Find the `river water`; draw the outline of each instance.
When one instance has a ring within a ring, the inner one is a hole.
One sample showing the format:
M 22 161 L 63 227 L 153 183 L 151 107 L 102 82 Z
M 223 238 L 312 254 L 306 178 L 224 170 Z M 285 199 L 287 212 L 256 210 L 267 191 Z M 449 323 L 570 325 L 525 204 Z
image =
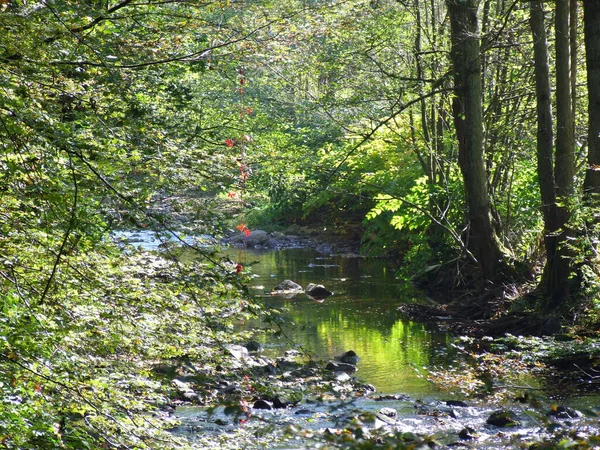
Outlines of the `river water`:
M 249 287 L 252 292 L 262 297 L 265 307 L 282 309 L 291 322 L 283 329 L 292 342 L 285 338 L 275 339 L 271 336 L 265 336 L 261 339 L 266 348 L 276 354 L 294 345 L 308 352 L 317 360 L 328 360 L 348 350 L 354 350 L 360 357 L 357 375 L 361 380 L 374 386 L 381 393 L 401 393 L 422 396 L 436 395 L 437 389 L 423 377 L 426 367 L 452 364 L 454 352 L 445 333 L 402 318 L 397 309 L 400 304 L 428 301 L 423 294 L 406 282 L 397 279 L 389 262 L 382 259 L 324 255 L 310 249 L 288 249 L 279 251 L 261 252 L 247 250 L 233 251 L 231 258 L 244 264 L 254 261 L 260 261 L 252 266 L 253 277 Z M 335 294 L 322 301 L 316 301 L 303 294 L 288 298 L 266 294 L 286 278 L 306 287 L 309 283 L 322 284 Z M 256 322 L 251 322 L 248 327 L 261 326 Z
M 600 433 L 598 417 L 593 411 L 600 411 L 600 397 L 595 395 L 552 398 L 539 391 L 540 406 L 535 408 L 512 401 L 496 404 L 470 402 L 472 406 L 449 410 L 444 401 L 450 395 L 426 380 L 428 369 L 454 367 L 459 356 L 450 336 L 439 330 L 404 319 L 397 310 L 401 304 L 429 302 L 428 298 L 409 283 L 396 278 L 393 267 L 385 260 L 352 256 L 322 254 L 310 249 L 290 249 L 263 252 L 244 249 L 230 249 L 225 252 L 231 260 L 244 266 L 251 279 L 248 288 L 266 307 L 281 310 L 287 321 L 283 328 L 286 337 L 277 337 L 268 332 L 257 333 L 256 339 L 264 344 L 266 356 L 279 356 L 286 350 L 297 348 L 310 353 L 315 360 L 327 361 L 348 350 L 354 350 L 360 358 L 356 375 L 362 382 L 372 384 L 380 394 L 403 394 L 395 400 L 378 401 L 370 397 L 359 398 L 347 405 L 330 405 L 326 403 L 309 406 L 309 415 L 299 416 L 294 410 L 253 411 L 255 427 L 263 421 L 280 430 L 289 426 L 318 430 L 338 427 L 342 417 L 356 409 L 375 413 L 382 407 L 392 407 L 399 413 L 395 430 L 413 432 L 433 436 L 443 444 L 456 443 L 461 430 L 471 426 L 479 434 L 472 448 L 502 449 L 521 448 L 522 440 L 533 442 L 548 436 L 546 412 L 551 404 L 559 403 L 589 412 L 583 418 L 554 422 L 552 427 L 566 433 L 577 433 L 583 437 Z M 222 408 L 215 410 L 191 406 L 177 408 L 176 415 L 182 424 L 173 432 L 197 443 L 197 448 L 206 448 L 205 437 L 210 435 L 233 440 L 240 427 L 232 422 Z M 304 287 L 311 283 L 322 284 L 335 294 L 322 301 L 315 301 L 303 294 L 288 298 L 268 294 L 275 286 L 288 278 Z M 522 426 L 509 429 L 500 429 L 486 424 L 487 417 L 500 407 L 509 409 L 519 417 Z M 122 235 L 128 242 L 147 250 L 160 250 L 160 244 L 142 232 Z M 282 449 L 313 448 L 313 444 L 296 440 L 293 444 L 270 444 L 268 433 L 259 448 Z M 239 325 L 247 329 L 270 328 L 256 319 Z M 200 237 L 210 246 L 211 237 Z

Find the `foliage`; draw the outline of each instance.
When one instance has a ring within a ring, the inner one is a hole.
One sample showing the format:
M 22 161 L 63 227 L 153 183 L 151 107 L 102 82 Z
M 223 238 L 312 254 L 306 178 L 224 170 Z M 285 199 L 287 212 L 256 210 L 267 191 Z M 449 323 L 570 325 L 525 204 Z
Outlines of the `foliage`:
M 173 359 L 194 359 L 211 377 L 219 364 L 227 373 L 228 359 L 222 344 L 236 339 L 231 323 L 257 308 L 244 300 L 242 263 L 222 261 L 208 249 L 196 249 L 198 258 L 184 261 L 166 244 L 169 260 L 115 248 L 108 239 L 113 229 L 134 227 L 166 232 L 174 228 L 219 236 L 230 227 L 247 234 L 256 225 L 313 222 L 362 239 L 364 252 L 402 256 L 412 272 L 462 255 L 466 247 L 465 202 L 453 131 L 448 33 L 443 2 L 348 1 L 228 2 L 30 2 L 0 1 L 0 273 L 0 395 L 0 441 L 5 448 L 182 448 L 165 430 L 174 424 L 157 409 L 173 395 L 172 387 L 151 370 L 152 364 Z M 516 258 L 540 263 L 538 248 L 543 237 L 536 170 L 531 57 L 526 5 L 487 2 L 482 17 L 486 168 L 496 228 Z M 598 322 L 597 211 L 576 196 L 567 200 L 573 212 L 569 226 L 578 231 L 569 242 L 577 270 L 573 281 L 583 282 L 589 323 Z M 485 387 L 482 370 L 498 378 L 494 356 L 476 356 L 477 367 L 463 373 L 466 386 Z M 376 442 L 357 430 L 331 439 L 333 447 L 351 435 L 352 446 L 389 445 L 387 436 Z M 577 104 L 578 141 L 584 141 L 585 114 Z M 396 436 L 401 445 L 421 445 L 423 440 Z
M 157 408 L 169 403 L 172 395 L 170 384 L 156 377 L 150 369 L 153 363 L 171 359 L 189 358 L 201 367 L 211 367 L 227 359 L 219 344 L 232 338 L 232 320 L 245 309 L 245 304 L 231 283 L 235 281 L 232 267 L 196 262 L 186 267 L 146 254 L 133 254 L 124 261 L 119 255 L 103 256 L 88 254 L 68 257 L 69 270 L 57 276 L 57 288 L 47 303 L 34 305 L 13 289 L 5 289 L 1 324 L 2 386 L 9 401 L 3 404 L 1 435 L 5 448 L 97 448 L 98 443 L 111 447 L 124 446 L 144 447 L 177 448 L 183 444 L 164 432 L 174 424 L 166 415 L 159 414 Z

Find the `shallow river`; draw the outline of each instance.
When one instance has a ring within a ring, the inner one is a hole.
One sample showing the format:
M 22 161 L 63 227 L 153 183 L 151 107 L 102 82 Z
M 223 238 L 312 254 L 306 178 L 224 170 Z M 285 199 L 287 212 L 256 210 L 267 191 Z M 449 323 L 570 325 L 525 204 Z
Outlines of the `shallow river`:
M 434 395 L 437 391 L 423 376 L 425 367 L 450 364 L 453 353 L 445 333 L 428 329 L 425 325 L 404 320 L 397 311 L 399 304 L 426 301 L 423 295 L 407 283 L 397 280 L 391 267 L 385 260 L 338 256 L 326 256 L 309 249 L 287 249 L 282 251 L 259 252 L 245 250 L 231 252 L 231 258 L 246 264 L 252 261 L 261 261 L 252 266 L 254 277 L 250 286 L 252 292 L 263 296 L 266 307 L 285 308 L 285 314 L 294 324 L 284 328 L 287 336 L 318 360 L 328 360 L 348 350 L 354 350 L 360 357 L 357 375 L 362 381 L 374 385 L 380 393 L 402 393 L 420 396 Z M 285 279 L 289 279 L 305 287 L 310 283 L 322 284 L 335 294 L 319 303 L 302 293 L 290 298 L 263 295 Z M 290 342 L 284 339 L 275 340 L 271 337 L 263 340 L 266 348 L 273 347 L 277 354 L 290 347 Z M 259 325 L 252 322 L 249 326 Z
M 288 339 L 276 338 L 270 334 L 259 334 L 258 339 L 265 347 L 267 356 L 277 356 L 290 348 L 300 348 L 311 353 L 314 359 L 326 361 L 348 350 L 354 350 L 360 357 L 356 376 L 363 382 L 373 384 L 379 394 L 403 394 L 396 400 L 377 401 L 373 398 L 359 398 L 349 404 L 332 405 L 327 403 L 307 405 L 309 414 L 299 415 L 297 410 L 254 411 L 253 415 L 275 426 L 278 431 L 290 426 L 319 430 L 343 426 L 343 420 L 355 409 L 377 413 L 382 407 L 392 407 L 398 412 L 396 430 L 414 432 L 433 436 L 444 445 L 459 441 L 458 433 L 466 427 L 475 429 L 479 437 L 469 443 L 472 448 L 499 449 L 519 448 L 523 440 L 531 442 L 547 437 L 548 413 L 551 404 L 559 403 L 587 412 L 583 418 L 564 420 L 552 420 L 552 427 L 567 434 L 576 433 L 582 437 L 600 433 L 599 419 L 596 412 L 600 410 L 600 395 L 578 395 L 567 398 L 550 397 L 547 391 L 532 391 L 540 403 L 536 408 L 510 400 L 502 404 L 468 401 L 472 406 L 449 409 L 444 400 L 451 397 L 446 391 L 441 391 L 425 379 L 427 368 L 452 367 L 457 356 L 448 334 L 403 319 L 398 312 L 398 306 L 405 303 L 430 301 L 408 283 L 395 278 L 393 270 L 385 260 L 326 255 L 307 249 L 292 249 L 265 252 L 231 249 L 227 253 L 234 262 L 252 267 L 252 278 L 249 288 L 266 306 L 284 310 L 284 316 L 293 322 L 283 327 Z M 198 443 L 196 448 L 206 448 L 205 437 L 211 435 L 229 442 L 235 441 L 239 428 L 224 412 L 222 407 L 210 413 L 206 408 L 181 406 L 175 411 L 182 424 L 173 432 Z M 289 298 L 265 294 L 287 278 L 305 287 L 310 283 L 322 284 L 335 294 L 319 303 L 302 294 Z M 491 412 L 502 407 L 511 410 L 521 420 L 521 426 L 508 429 L 499 429 L 485 423 Z M 273 445 L 267 433 L 264 442 L 256 442 L 260 448 L 295 449 L 313 448 L 311 443 L 294 440 L 282 445 Z M 125 236 L 130 242 L 152 251 L 159 248 L 144 232 Z M 266 326 L 257 321 L 241 324 L 246 328 Z M 247 424 L 251 430 L 263 422 L 254 420 Z M 532 387 L 538 387 L 536 380 L 525 380 Z

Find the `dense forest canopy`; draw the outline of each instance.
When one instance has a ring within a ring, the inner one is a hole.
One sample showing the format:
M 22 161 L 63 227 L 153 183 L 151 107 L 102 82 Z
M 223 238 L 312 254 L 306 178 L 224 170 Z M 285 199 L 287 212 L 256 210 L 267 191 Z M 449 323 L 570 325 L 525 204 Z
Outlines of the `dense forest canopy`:
M 533 290 L 535 297 L 525 309 L 596 324 L 598 303 L 597 204 L 600 187 L 600 7 L 595 0 L 450 0 L 134 1 L 42 1 L 0 0 L 0 366 L 0 396 L 11 400 L 1 406 L 0 442 L 10 448 L 97 448 L 95 438 L 106 448 L 161 447 L 165 424 L 155 417 L 143 423 L 134 415 L 148 406 L 135 391 L 156 402 L 167 393 L 137 367 L 140 362 L 184 355 L 215 365 L 222 356 L 214 345 L 228 340 L 231 315 L 248 313 L 240 270 L 201 247 L 196 261 L 186 265 L 175 258 L 164 267 L 153 267 L 170 280 L 162 284 L 136 271 L 144 256 L 125 255 L 108 239 L 113 230 L 145 228 L 221 237 L 232 230 L 279 229 L 294 223 L 320 227 L 360 242 L 363 254 L 391 256 L 404 263 L 403 274 L 424 276 L 443 291 L 455 290 L 490 304 L 480 315 L 498 314 L 497 299 Z M 115 373 L 130 390 L 114 390 Z

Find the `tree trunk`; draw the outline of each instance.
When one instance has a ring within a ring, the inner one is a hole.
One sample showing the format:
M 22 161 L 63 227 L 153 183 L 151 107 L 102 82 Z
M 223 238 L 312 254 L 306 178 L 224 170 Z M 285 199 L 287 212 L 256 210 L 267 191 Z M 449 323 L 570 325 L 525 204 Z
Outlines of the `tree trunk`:
M 588 96 L 589 100 L 588 109 L 589 116 L 588 137 L 588 164 L 584 184 L 584 188 L 588 198 L 600 196 L 600 2 L 596 0 L 584 0 L 584 25 L 587 71 Z
M 574 194 L 574 186 L 573 181 L 575 173 L 574 144 L 574 122 L 571 104 L 570 35 L 569 0 L 556 0 L 556 94 L 557 128 L 555 176 L 558 196 L 567 199 Z M 569 220 L 569 208 L 561 208 L 562 226 Z
M 459 147 L 459 163 L 464 182 L 468 209 L 469 229 L 469 238 L 468 247 L 477 259 L 481 276 L 485 280 L 491 280 L 497 277 L 504 265 L 504 255 L 492 224 L 490 200 L 484 163 L 481 57 L 477 13 L 479 0 L 446 0 L 450 17 L 452 46 L 451 53 L 454 74 L 455 96 L 453 102 L 453 115 Z
M 534 37 L 534 47 L 536 66 L 536 90 L 538 106 L 538 171 L 543 207 L 545 226 L 545 243 L 547 258 L 540 285 L 540 289 L 544 296 L 544 306 L 548 311 L 559 307 L 569 298 L 572 268 L 571 262 L 572 256 L 567 246 L 569 238 L 574 234 L 567 226 L 571 209 L 569 203 L 574 193 L 575 160 L 574 155 L 574 122 L 572 105 L 570 56 L 571 36 L 569 13 L 569 0 L 556 0 L 555 28 L 556 64 L 556 101 L 557 123 L 555 161 L 552 168 L 551 149 L 551 115 L 548 98 L 550 94 L 547 60 L 547 45 L 545 38 L 542 1 L 536 1 L 531 3 L 531 24 Z
M 553 155 L 553 149 L 554 141 L 549 62 L 547 37 L 545 29 L 543 5 L 541 0 L 537 0 L 530 3 L 530 24 L 533 36 L 533 41 L 537 115 L 537 172 L 542 203 L 542 211 L 544 220 L 546 236 L 558 229 L 557 223 Z M 546 242 L 546 250 L 549 254 L 548 242 Z

